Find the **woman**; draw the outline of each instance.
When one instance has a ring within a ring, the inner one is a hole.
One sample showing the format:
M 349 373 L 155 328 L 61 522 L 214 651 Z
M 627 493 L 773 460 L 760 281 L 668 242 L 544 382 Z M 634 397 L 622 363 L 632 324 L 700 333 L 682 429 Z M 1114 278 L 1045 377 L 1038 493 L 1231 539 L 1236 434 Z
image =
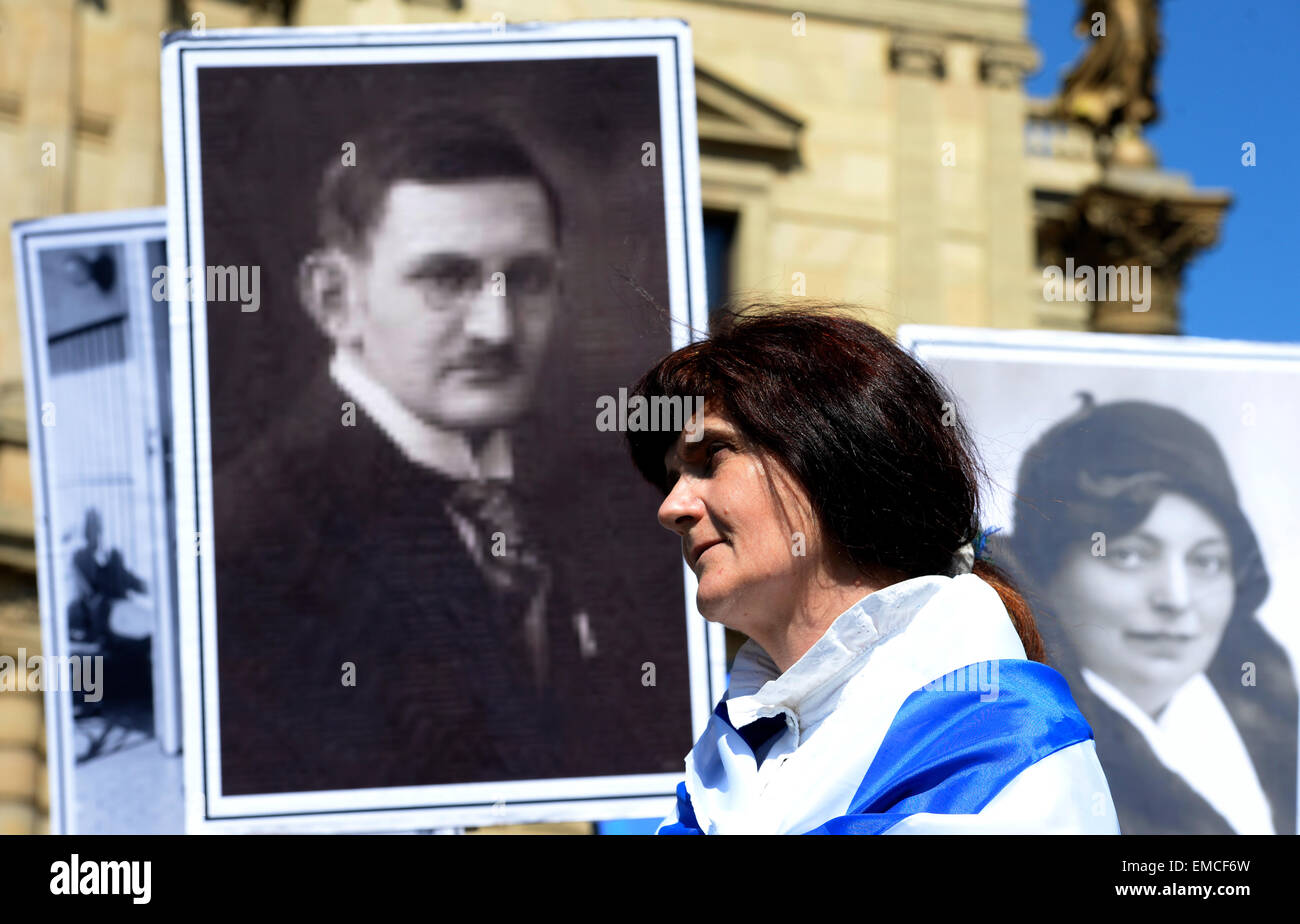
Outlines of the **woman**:
M 1060 675 L 1045 665 L 1032 613 L 1002 574 L 972 554 L 978 521 L 977 465 L 968 435 L 937 380 L 885 334 L 837 310 L 752 306 L 710 339 L 674 351 L 643 376 L 634 391 L 645 398 L 678 397 L 704 410 L 680 432 L 630 432 L 630 452 L 641 474 L 665 494 L 658 520 L 681 538 L 684 560 L 697 577 L 700 614 L 749 636 L 735 658 L 729 688 L 689 755 L 675 809 L 658 833 L 779 833 L 1118 832 L 1114 809 L 1089 730 Z
M 1098 405 L 1084 392 L 1084 407 L 1049 430 L 1026 453 L 1019 472 L 1008 563 L 1033 599 L 1053 663 L 1059 665 L 1092 727 L 1125 833 L 1296 833 L 1297 697 L 1290 660 L 1254 617 L 1271 583 L 1255 535 L 1240 506 L 1224 456 L 1208 430 L 1174 409 L 1134 400 Z

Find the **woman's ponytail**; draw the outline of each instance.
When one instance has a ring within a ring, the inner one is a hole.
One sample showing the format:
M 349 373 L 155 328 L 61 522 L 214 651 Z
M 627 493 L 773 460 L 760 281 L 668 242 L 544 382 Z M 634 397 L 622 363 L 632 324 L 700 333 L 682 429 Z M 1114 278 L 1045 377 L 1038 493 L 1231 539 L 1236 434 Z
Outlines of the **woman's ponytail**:
M 1020 638 L 1028 660 L 1047 664 L 1044 644 L 1030 606 L 1016 588 L 1007 574 L 987 560 L 976 558 L 971 571 L 989 584 L 998 594 Z

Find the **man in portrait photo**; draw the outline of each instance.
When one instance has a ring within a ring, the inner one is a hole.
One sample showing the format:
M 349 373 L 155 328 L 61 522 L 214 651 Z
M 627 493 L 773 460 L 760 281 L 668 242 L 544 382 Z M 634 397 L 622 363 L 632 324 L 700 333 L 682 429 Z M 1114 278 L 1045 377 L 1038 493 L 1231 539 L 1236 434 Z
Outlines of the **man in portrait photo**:
M 563 211 L 554 185 L 511 131 L 476 113 L 442 104 L 411 111 L 353 135 L 323 171 L 318 188 L 315 244 L 296 266 L 298 301 L 330 345 L 317 370 L 268 427 L 214 471 L 222 787 L 226 794 L 330 790 L 556 777 L 598 770 L 583 742 L 603 740 L 590 706 L 600 641 L 557 557 L 553 523 L 528 513 L 521 471 L 537 448 L 521 442 L 517 428 L 546 397 L 540 373 L 562 320 Z

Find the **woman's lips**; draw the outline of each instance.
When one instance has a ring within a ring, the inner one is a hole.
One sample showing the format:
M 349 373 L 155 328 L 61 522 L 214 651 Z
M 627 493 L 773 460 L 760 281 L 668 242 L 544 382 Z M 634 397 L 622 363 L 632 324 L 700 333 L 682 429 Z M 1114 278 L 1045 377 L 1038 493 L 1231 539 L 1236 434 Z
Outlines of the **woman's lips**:
M 1196 636 L 1183 634 L 1160 632 L 1141 633 L 1129 631 L 1124 634 L 1129 640 L 1136 643 L 1144 650 L 1159 656 L 1174 657 L 1181 656 L 1191 642 L 1195 640 Z
M 721 544 L 722 540 L 714 540 L 714 541 L 704 544 L 694 556 L 694 560 L 692 564 L 693 569 L 698 566 L 700 560 L 705 552 L 717 545 Z

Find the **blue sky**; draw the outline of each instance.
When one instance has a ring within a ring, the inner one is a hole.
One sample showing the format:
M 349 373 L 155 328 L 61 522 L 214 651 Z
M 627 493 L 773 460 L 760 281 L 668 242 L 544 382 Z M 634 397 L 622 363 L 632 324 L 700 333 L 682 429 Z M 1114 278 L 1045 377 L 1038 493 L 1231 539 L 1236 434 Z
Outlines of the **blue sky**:
M 1201 253 L 1185 274 L 1181 303 L 1185 335 L 1300 343 L 1300 299 L 1296 298 L 1300 209 L 1295 162 L 1300 149 L 1300 55 L 1295 44 L 1300 33 L 1300 0 L 1163 0 L 1161 22 L 1164 47 L 1158 66 L 1156 90 L 1162 118 L 1146 130 L 1164 168 L 1189 174 L 1196 187 L 1227 189 L 1234 197 L 1215 246 Z M 1029 94 L 1049 97 L 1085 44 L 1072 33 L 1080 4 L 1075 0 L 1030 0 L 1030 36 L 1042 54 L 1042 69 L 1028 81 Z M 1256 167 L 1242 166 L 1242 144 L 1248 140 L 1256 144 Z

